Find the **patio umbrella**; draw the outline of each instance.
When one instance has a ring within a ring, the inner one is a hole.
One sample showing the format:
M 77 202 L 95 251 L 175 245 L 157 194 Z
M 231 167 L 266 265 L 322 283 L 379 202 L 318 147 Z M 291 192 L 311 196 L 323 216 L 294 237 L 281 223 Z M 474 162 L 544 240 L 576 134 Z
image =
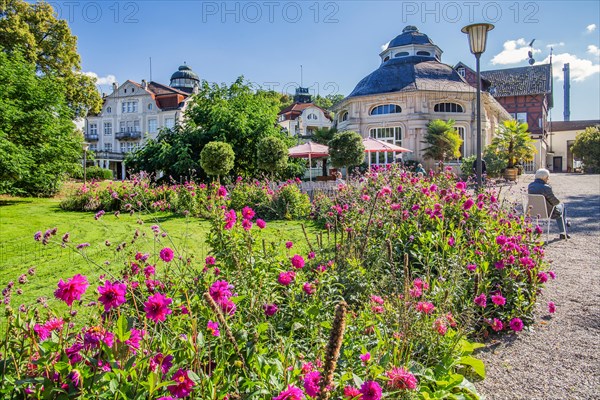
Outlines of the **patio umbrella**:
M 384 141 L 369 137 L 363 139 L 363 144 L 365 148 L 365 153 L 382 152 L 390 152 L 399 153 L 408 152 L 412 152 L 412 150 L 407 149 Z M 371 166 L 371 158 L 369 155 L 369 170 Z
M 319 158 L 328 157 L 329 153 L 329 149 L 328 146 L 315 143 L 309 141 L 309 142 L 299 145 L 293 147 L 288 149 L 288 153 L 289 157 L 296 158 L 309 158 L 309 180 L 312 181 L 312 171 L 311 173 L 312 158 Z

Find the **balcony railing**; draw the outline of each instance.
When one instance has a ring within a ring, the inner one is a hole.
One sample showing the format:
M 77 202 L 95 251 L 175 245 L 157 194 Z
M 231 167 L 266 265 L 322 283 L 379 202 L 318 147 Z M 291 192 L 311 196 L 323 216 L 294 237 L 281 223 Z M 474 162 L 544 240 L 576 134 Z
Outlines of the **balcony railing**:
M 85 140 L 88 141 L 98 141 L 99 139 L 97 134 L 85 134 Z
M 115 136 L 116 136 L 116 139 L 121 140 L 136 140 L 141 138 L 142 136 L 141 132 L 137 131 L 131 131 L 129 132 L 117 132 Z
M 95 159 L 99 160 L 100 159 L 108 159 L 112 160 L 119 161 L 123 160 L 125 158 L 125 154 L 120 152 L 106 151 L 100 150 L 95 152 Z

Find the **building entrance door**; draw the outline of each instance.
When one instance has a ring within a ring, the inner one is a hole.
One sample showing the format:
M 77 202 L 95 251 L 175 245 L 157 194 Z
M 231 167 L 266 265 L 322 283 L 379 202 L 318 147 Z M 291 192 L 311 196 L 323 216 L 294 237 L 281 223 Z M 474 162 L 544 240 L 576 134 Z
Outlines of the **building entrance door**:
M 562 172 L 562 156 L 558 156 L 560 157 L 553 157 L 553 172 Z

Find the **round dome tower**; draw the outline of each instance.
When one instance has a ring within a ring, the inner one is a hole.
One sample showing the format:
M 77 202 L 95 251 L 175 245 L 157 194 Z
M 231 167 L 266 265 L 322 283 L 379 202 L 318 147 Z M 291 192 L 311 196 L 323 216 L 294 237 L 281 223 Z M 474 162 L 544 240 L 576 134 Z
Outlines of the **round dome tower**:
M 200 82 L 199 76 L 191 69 L 191 67 L 184 63 L 184 65 L 181 65 L 176 72 L 172 74 L 170 82 L 170 86 L 174 88 L 188 93 L 192 93 L 195 86 L 199 86 Z
M 392 59 L 397 58 L 413 56 L 428 57 L 435 60 L 440 61 L 442 52 L 440 48 L 431 41 L 427 35 L 419 32 L 416 26 L 409 25 L 404 28 L 401 34 L 392 39 L 380 55 L 382 62 L 386 62 Z

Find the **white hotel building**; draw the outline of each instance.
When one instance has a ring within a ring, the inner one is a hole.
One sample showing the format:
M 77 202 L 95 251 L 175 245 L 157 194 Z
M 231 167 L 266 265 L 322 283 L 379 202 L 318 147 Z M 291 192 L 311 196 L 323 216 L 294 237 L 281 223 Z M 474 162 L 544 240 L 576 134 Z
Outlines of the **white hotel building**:
M 126 175 L 126 167 L 124 161 L 126 153 L 136 150 L 145 143 L 148 139 L 156 137 L 161 128 L 173 128 L 176 122 L 181 120 L 187 101 L 199 84 L 199 76 L 186 65 L 182 65 L 172 76 L 169 86 L 152 81 L 148 83 L 144 80 L 140 83 L 128 80 L 120 86 L 116 83 L 113 84 L 113 93 L 103 96 L 103 104 L 101 112 L 97 115 L 91 115 L 86 118 L 84 130 L 85 141 L 90 143 L 89 150 L 95 153 L 95 164 L 106 169 L 112 169 L 115 179 L 124 179 Z

